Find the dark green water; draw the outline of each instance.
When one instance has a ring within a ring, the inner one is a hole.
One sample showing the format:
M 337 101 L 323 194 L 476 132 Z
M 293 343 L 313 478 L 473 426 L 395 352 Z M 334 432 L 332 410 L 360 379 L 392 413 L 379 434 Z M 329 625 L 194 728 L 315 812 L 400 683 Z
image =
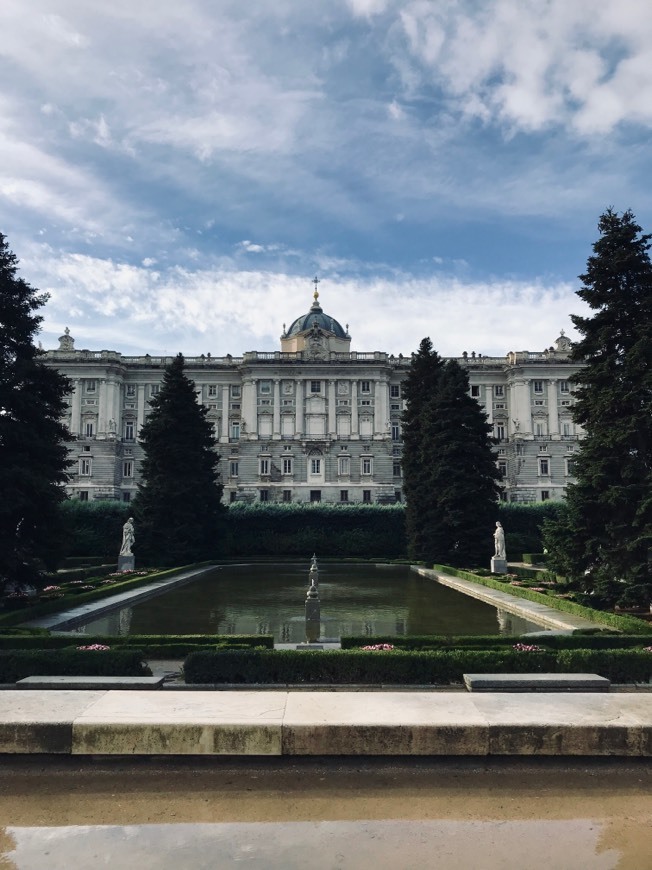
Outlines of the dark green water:
M 304 606 L 308 583 L 308 565 L 280 563 L 224 565 L 197 580 L 156 597 L 110 613 L 76 630 L 81 634 L 272 634 L 278 643 L 299 643 L 305 640 Z M 539 630 L 541 626 L 505 612 L 416 574 L 406 566 L 384 566 L 324 563 L 320 565 L 319 592 L 321 603 L 321 638 L 339 638 L 346 635 L 392 634 L 397 635 L 435 634 L 439 635 L 516 634 Z

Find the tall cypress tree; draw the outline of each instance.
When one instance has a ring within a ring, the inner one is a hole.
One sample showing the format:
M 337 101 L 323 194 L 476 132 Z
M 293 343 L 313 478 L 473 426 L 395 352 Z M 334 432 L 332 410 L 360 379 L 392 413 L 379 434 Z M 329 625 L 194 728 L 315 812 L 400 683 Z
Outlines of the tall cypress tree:
M 198 561 L 215 556 L 219 549 L 219 519 L 224 509 L 221 504 L 223 487 L 219 480 L 218 468 L 219 460 L 206 407 L 197 401 L 195 383 L 184 374 L 184 357 L 180 353 L 165 370 L 162 388 L 150 403 L 152 409 L 138 436 L 146 454 L 141 466 L 141 483 L 132 507 L 136 523 L 136 543 L 134 550 L 139 560 L 159 564 L 180 564 Z
M 425 339 L 414 358 L 407 378 L 405 395 L 408 406 L 404 418 L 404 486 L 406 501 L 406 527 L 409 554 L 412 558 L 449 564 L 473 566 L 487 560 L 492 551 L 491 534 L 495 523 L 498 473 L 495 463 L 486 415 L 469 393 L 468 373 L 454 360 L 443 362 L 433 349 L 429 339 Z
M 70 390 L 69 380 L 53 369 L 46 367 L 40 359 L 42 353 L 33 343 L 43 317 L 35 313 L 47 302 L 47 296 L 38 292 L 17 275 L 18 260 L 9 248 L 4 235 L 0 234 L 0 493 L 0 589 L 9 581 L 20 584 L 36 582 L 41 565 L 54 569 L 62 551 L 63 535 L 58 507 L 66 496 L 63 486 L 68 480 L 68 454 L 66 443 L 72 439 L 61 419 L 67 408 L 65 397 Z
M 559 522 L 548 524 L 546 542 L 555 568 L 609 598 L 628 603 L 639 597 L 641 603 L 648 604 L 652 595 L 651 559 L 652 553 L 652 267 L 649 254 L 652 235 L 643 233 L 630 210 L 620 216 L 610 208 L 599 219 L 599 233 L 577 295 L 595 312 L 592 317 L 571 316 L 582 338 L 573 346 L 572 359 L 586 363 L 575 377 L 574 419 L 586 430 L 575 464 L 576 483 L 567 487 L 567 513 Z

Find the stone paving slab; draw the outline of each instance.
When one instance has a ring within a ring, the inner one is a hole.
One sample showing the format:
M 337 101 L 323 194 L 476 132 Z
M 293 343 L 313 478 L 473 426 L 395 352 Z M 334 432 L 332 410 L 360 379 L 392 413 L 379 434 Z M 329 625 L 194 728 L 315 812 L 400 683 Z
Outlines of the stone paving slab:
M 652 695 L 648 693 L 541 693 L 525 694 L 445 692 L 251 692 L 49 691 L 22 689 L 2 692 L 0 711 L 0 753 L 64 753 L 76 755 L 122 755 L 427 756 L 473 756 L 512 755 L 652 757 Z
M 596 674 L 568 673 L 484 673 L 482 674 L 464 674 L 463 679 L 468 690 L 476 692 L 493 691 L 519 692 L 538 691 L 609 691 L 610 685 L 610 680 Z
M 77 689 L 82 690 L 105 689 L 158 689 L 162 684 L 165 676 L 83 676 L 79 675 L 71 676 L 48 676 L 34 675 L 17 681 L 15 685 L 19 688 L 46 689 Z
M 250 692 L 142 693 L 130 691 L 111 691 L 106 693 L 73 721 L 73 754 L 184 755 L 281 755 L 281 728 L 287 697 L 285 691 L 275 694 Z

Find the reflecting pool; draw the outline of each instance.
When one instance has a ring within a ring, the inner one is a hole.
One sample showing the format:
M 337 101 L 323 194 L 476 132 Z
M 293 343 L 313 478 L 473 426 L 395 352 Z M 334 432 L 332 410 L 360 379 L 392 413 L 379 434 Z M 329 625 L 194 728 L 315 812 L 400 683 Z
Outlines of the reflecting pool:
M 223 564 L 189 584 L 174 588 L 158 596 L 106 614 L 76 629 L 76 633 L 121 635 L 138 634 L 272 634 L 277 643 L 302 643 L 305 639 L 304 606 L 308 584 L 308 566 L 304 563 Z M 398 635 L 514 635 L 542 629 L 540 625 L 500 610 L 419 575 L 407 566 L 348 563 L 319 563 L 319 593 L 321 601 L 321 637 L 338 639 L 342 636 L 387 634 Z

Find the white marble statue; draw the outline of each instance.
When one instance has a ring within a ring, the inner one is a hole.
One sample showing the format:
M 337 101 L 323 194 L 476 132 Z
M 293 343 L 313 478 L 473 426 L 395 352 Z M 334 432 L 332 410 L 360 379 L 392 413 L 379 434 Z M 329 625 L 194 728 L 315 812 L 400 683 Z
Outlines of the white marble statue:
M 123 537 L 120 551 L 120 555 L 132 555 L 132 550 L 131 548 L 135 540 L 133 518 L 130 516 L 123 526 Z
M 499 521 L 496 524 L 496 529 L 494 533 L 495 549 L 495 557 L 502 559 L 506 558 L 504 529 Z

